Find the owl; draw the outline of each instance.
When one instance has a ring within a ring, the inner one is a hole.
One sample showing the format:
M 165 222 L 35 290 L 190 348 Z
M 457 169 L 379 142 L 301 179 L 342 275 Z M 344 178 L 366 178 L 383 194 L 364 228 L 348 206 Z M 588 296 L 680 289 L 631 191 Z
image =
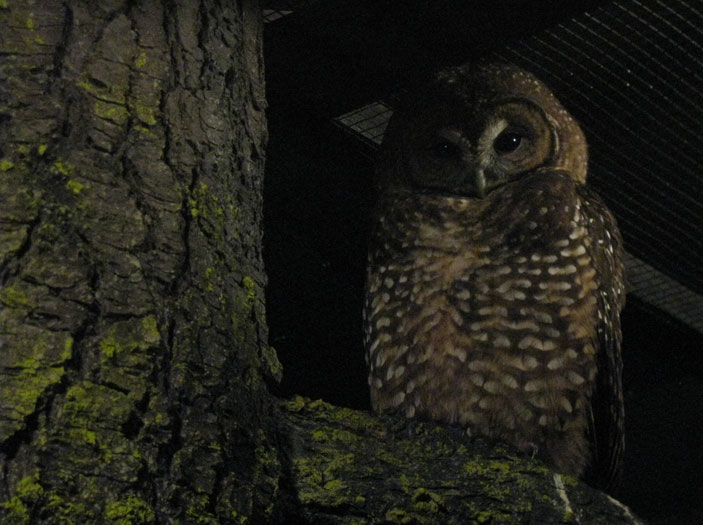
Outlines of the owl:
M 378 413 L 395 413 L 459 425 L 470 435 L 508 444 L 540 457 L 559 472 L 581 478 L 600 488 L 611 489 L 619 473 L 624 444 L 620 313 L 625 300 L 622 244 L 616 221 L 599 197 L 584 184 L 587 176 L 587 145 L 581 128 L 543 83 L 519 67 L 505 64 L 486 64 L 448 69 L 398 105 L 386 131 L 377 167 L 378 199 L 370 241 L 364 314 L 366 356 L 372 406 Z

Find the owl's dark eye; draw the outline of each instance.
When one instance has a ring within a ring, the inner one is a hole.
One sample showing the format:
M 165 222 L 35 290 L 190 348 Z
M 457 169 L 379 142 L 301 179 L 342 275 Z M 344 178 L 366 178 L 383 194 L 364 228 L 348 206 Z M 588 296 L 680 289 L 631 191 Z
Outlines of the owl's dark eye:
M 430 147 L 430 152 L 434 157 L 443 159 L 452 158 L 460 155 L 460 151 L 459 147 L 451 142 L 447 141 L 441 141 Z
M 500 154 L 507 154 L 516 151 L 520 146 L 524 137 L 522 134 L 512 131 L 505 131 L 498 136 L 493 143 L 493 147 L 496 152 Z

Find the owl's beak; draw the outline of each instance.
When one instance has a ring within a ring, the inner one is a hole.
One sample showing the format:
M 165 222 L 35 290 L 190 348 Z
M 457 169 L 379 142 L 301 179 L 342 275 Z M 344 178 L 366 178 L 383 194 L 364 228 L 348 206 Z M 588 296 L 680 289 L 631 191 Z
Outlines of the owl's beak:
M 486 178 L 484 172 L 482 168 L 478 168 L 475 173 L 474 184 L 477 196 L 480 198 L 484 198 L 486 193 Z

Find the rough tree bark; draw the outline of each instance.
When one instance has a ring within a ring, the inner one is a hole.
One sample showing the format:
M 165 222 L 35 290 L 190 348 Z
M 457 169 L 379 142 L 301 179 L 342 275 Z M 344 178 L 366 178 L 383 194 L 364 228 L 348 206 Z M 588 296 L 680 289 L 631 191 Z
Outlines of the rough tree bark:
M 0 25 L 2 61 L 0 195 L 0 256 L 2 287 L 0 294 L 0 361 L 2 469 L 0 484 L 5 520 L 38 522 L 65 519 L 74 523 L 94 521 L 206 520 L 210 517 L 264 516 L 280 477 L 265 415 L 272 405 L 260 378 L 279 374 L 274 353 L 266 344 L 261 253 L 261 189 L 265 135 L 262 57 L 258 6 L 253 2 L 14 1 L 0 2 Z
M 0 0 L 0 520 L 4 523 L 280 523 L 296 521 L 334 523 L 552 522 L 605 519 L 610 523 L 630 522 L 627 511 L 571 479 L 565 486 L 545 468 L 499 449 L 474 450 L 439 427 L 419 424 L 412 432 L 396 421 L 298 399 L 280 403 L 267 392 L 266 381 L 281 376 L 275 352 L 268 346 L 263 297 L 265 278 L 261 257 L 261 192 L 265 127 L 260 13 L 256 0 L 42 1 Z

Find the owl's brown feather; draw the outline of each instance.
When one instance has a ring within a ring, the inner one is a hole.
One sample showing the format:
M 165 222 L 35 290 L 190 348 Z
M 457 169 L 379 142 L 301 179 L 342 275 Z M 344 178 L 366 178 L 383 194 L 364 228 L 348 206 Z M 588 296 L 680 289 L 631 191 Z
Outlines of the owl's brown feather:
M 589 202 L 588 214 L 590 223 L 589 232 L 592 243 L 590 253 L 594 260 L 598 280 L 598 309 L 597 338 L 594 344 L 599 350 L 597 357 L 598 374 L 594 391 L 589 404 L 589 440 L 591 444 L 591 459 L 584 477 L 595 486 L 607 488 L 615 486 L 619 480 L 624 450 L 624 403 L 621 376 L 623 364 L 620 349 L 622 339 L 619 314 L 625 303 L 623 255 L 622 240 L 615 220 L 597 195 L 583 185 L 579 189 L 584 201 Z
M 549 164 L 512 176 L 482 197 L 452 193 L 452 187 L 438 188 L 436 176 L 429 187 L 422 188 L 422 171 L 408 181 L 382 185 L 369 257 L 365 325 L 371 399 L 374 410 L 461 424 L 473 434 L 509 443 L 525 451 L 534 450 L 561 472 L 578 476 L 588 475 L 605 487 L 619 469 L 623 440 L 619 312 L 624 302 L 621 242 L 614 220 L 601 201 L 570 173 L 559 168 L 564 163 L 552 157 Z

